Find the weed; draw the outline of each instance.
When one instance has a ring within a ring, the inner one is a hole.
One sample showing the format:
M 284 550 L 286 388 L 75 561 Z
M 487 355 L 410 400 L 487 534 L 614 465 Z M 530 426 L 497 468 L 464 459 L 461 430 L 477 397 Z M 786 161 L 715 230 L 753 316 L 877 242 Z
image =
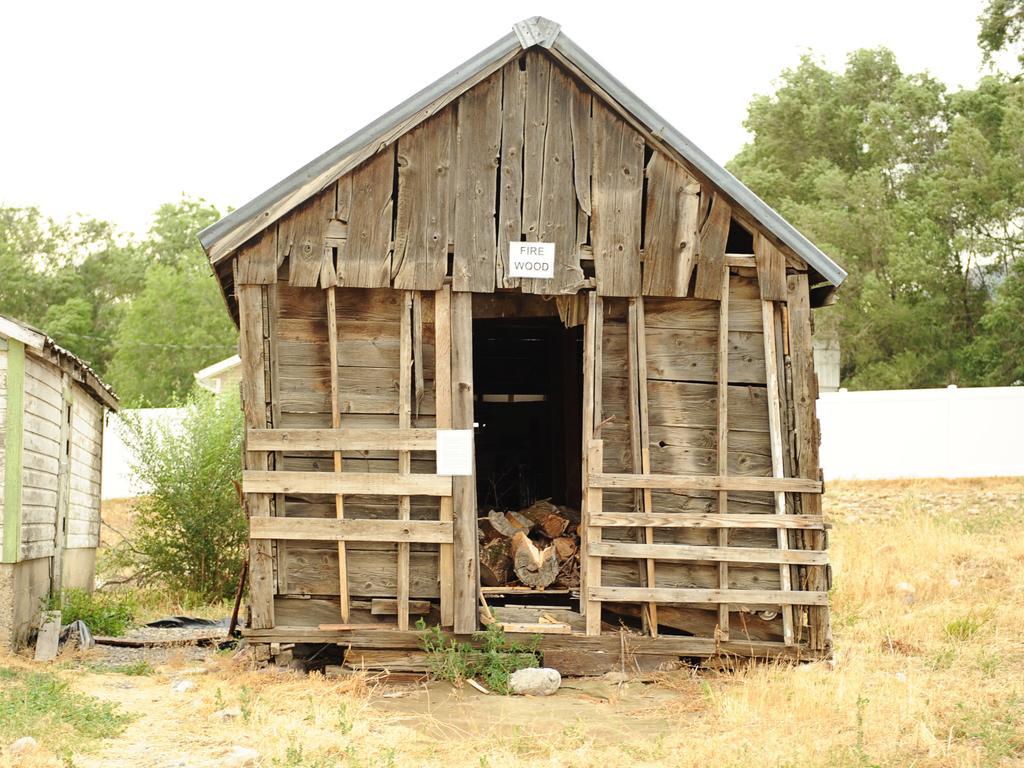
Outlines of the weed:
M 148 660 L 139 660 L 134 662 L 114 665 L 103 667 L 104 671 L 129 676 L 148 676 L 154 674 L 156 670 Z
M 131 718 L 119 712 L 115 704 L 99 701 L 91 697 L 71 691 L 68 685 L 53 674 L 12 669 L 0 669 L 0 677 L 5 683 L 0 689 L 0 743 L 8 743 L 21 736 L 32 736 L 69 762 L 72 750 L 79 751 L 91 741 L 115 737 L 124 730 Z
M 59 595 L 53 595 L 46 602 L 46 610 L 61 610 L 61 623 L 68 624 L 77 620 L 83 621 L 95 635 L 121 636 L 134 619 L 135 605 L 131 595 L 127 593 L 97 593 L 75 588 L 70 588 L 61 591 Z
M 1020 714 L 1024 708 L 1024 698 L 1013 695 L 994 705 L 977 705 L 973 709 L 962 703 L 957 705 L 960 715 L 951 731 L 954 738 L 977 741 L 985 752 L 981 766 L 1000 766 L 1006 758 L 1016 758 L 1024 756 L 1024 733 L 1019 726 L 1024 725 L 1024 717 Z
M 247 686 L 242 686 L 239 690 L 239 708 L 243 722 L 249 723 L 252 715 L 252 707 L 255 697 L 251 689 Z
M 338 718 L 337 720 L 338 730 L 345 735 L 351 733 L 353 726 L 353 720 L 348 710 L 348 706 L 347 702 L 342 701 L 339 706 Z
M 958 618 L 946 624 L 944 629 L 946 637 L 957 642 L 965 642 L 974 637 L 983 625 L 984 621 L 975 617 L 972 613 L 966 616 Z
M 291 742 L 286 748 L 284 757 L 272 760 L 271 764 L 277 768 L 334 768 L 338 763 L 335 755 L 325 753 L 313 754 L 306 753 L 301 743 Z
M 446 639 L 439 626 L 428 628 L 422 619 L 417 622 L 417 629 L 423 632 L 422 647 L 427 654 L 431 672 L 434 677 L 457 684 L 469 678 L 480 678 L 486 687 L 501 694 L 508 694 L 511 674 L 520 669 L 538 667 L 537 651 L 538 642 L 536 638 L 527 646 L 507 640 L 502 628 L 496 624 L 489 625 L 486 630 L 472 635 L 476 645 Z

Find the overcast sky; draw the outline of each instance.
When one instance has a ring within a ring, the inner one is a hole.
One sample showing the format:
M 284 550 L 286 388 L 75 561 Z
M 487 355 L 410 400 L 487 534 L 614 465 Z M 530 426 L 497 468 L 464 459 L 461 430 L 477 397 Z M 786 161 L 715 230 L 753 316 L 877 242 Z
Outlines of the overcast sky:
M 858 0 L 809 2 L 717 0 L 655 4 L 562 0 L 526 4 L 477 2 L 191 2 L 172 3 L 9 2 L 4 4 L 0 56 L 3 90 L 0 124 L 0 205 L 36 205 L 57 218 L 77 212 L 111 220 L 125 230 L 143 233 L 156 206 L 186 194 L 204 197 L 219 206 L 239 206 L 509 31 L 513 22 L 538 13 L 556 20 L 573 40 L 719 162 L 726 163 L 747 139 L 742 123 L 752 95 L 771 91 L 778 74 L 810 50 L 835 69 L 852 49 L 884 45 L 894 50 L 904 71 L 928 71 L 952 87 L 975 84 L 982 64 L 975 40 L 982 0 Z

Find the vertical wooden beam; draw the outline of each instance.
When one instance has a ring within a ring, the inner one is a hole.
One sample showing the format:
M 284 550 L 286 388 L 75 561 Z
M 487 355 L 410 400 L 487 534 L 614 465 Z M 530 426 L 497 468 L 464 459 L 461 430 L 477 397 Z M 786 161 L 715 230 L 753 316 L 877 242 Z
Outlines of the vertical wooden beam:
M 425 376 L 423 348 L 423 335 L 424 329 L 422 305 L 423 295 L 419 290 L 413 293 L 412 320 L 412 352 L 413 368 L 415 376 L 413 417 L 418 417 L 423 398 L 425 394 Z
M 446 286 L 435 292 L 435 377 L 436 425 L 438 429 L 451 429 L 452 423 L 451 319 L 451 287 Z M 451 627 L 454 621 L 454 577 L 453 544 L 440 544 L 439 551 L 440 613 L 442 626 Z M 453 522 L 453 497 L 440 497 L 440 522 Z
M 587 575 L 587 586 L 586 635 L 591 636 L 601 635 L 601 602 L 589 599 L 592 591 L 601 586 L 601 558 L 590 554 L 589 543 L 600 543 L 602 536 L 602 528 L 590 527 L 588 519 L 588 548 L 585 559 Z M 588 516 L 601 513 L 603 504 L 602 488 L 587 487 L 587 502 Z M 588 445 L 588 464 L 593 467 L 601 467 L 603 463 L 603 440 L 593 438 Z
M 582 471 L 581 508 L 582 517 L 581 544 L 582 557 L 586 557 L 589 539 L 589 510 L 588 506 L 589 470 L 589 445 L 594 436 L 594 427 L 595 381 L 601 380 L 594 367 L 596 300 L 596 292 L 586 294 L 587 302 L 587 313 L 584 325 L 583 372 L 581 454 Z M 587 597 L 587 570 L 584 564 L 580 571 L 580 614 L 586 615 Z
M 411 427 L 412 383 L 412 321 L 413 291 L 404 291 L 402 299 L 402 311 L 400 324 L 399 419 L 399 429 L 407 429 Z M 397 571 L 397 621 L 399 630 L 403 631 L 408 630 L 409 618 L 410 546 L 409 542 L 398 542 L 397 547 L 398 558 Z M 408 475 L 411 471 L 411 453 L 407 450 L 398 452 L 398 471 L 400 475 Z M 405 521 L 410 519 L 410 496 L 399 496 L 399 519 Z
M 762 301 L 762 320 L 765 354 L 767 393 L 769 416 L 769 429 L 773 478 L 781 478 L 785 476 L 783 458 L 781 398 L 780 398 L 774 316 L 774 303 L 770 301 Z M 793 605 L 781 605 L 784 629 L 784 640 L 787 645 L 795 642 Z M 790 591 L 792 587 L 790 567 L 783 563 L 780 567 L 780 587 L 782 591 Z M 786 514 L 786 501 L 784 492 L 774 492 L 776 514 Z M 777 531 L 777 545 L 779 549 L 789 549 L 788 532 L 780 527 Z
M 650 468 L 646 348 L 644 310 L 642 297 L 630 297 L 628 307 L 627 324 L 630 415 L 632 459 L 633 473 L 648 473 Z M 634 507 L 644 513 L 650 512 L 652 504 L 652 491 L 648 489 L 634 490 Z M 650 602 L 643 616 L 643 620 L 652 637 L 657 635 L 657 603 Z M 642 565 L 641 572 L 644 576 L 645 586 L 655 587 L 655 561 L 648 557 Z M 654 544 L 653 529 L 649 526 L 637 530 L 639 543 Z
M 340 399 L 336 301 L 335 288 L 330 286 L 327 290 L 327 321 L 329 348 L 332 428 L 340 429 Z M 350 601 L 347 574 L 347 560 L 346 543 L 338 540 L 337 546 L 339 577 L 340 611 L 342 621 L 348 623 L 350 615 Z M 338 519 L 344 519 L 344 502 L 342 494 L 337 494 L 335 498 L 335 514 Z M 333 470 L 339 474 L 342 470 L 342 451 L 333 451 Z
M 793 384 L 793 401 L 796 442 L 797 475 L 801 477 L 817 480 L 820 476 L 819 457 L 819 434 L 815 406 L 818 393 L 813 361 L 812 329 L 808 279 L 806 273 L 788 276 L 787 288 L 789 315 L 788 326 Z M 812 606 L 808 608 L 809 631 L 809 643 L 812 649 L 821 650 L 830 647 L 831 637 L 828 606 Z M 807 570 L 806 590 L 828 591 L 828 575 L 826 566 L 809 566 Z M 804 534 L 805 547 L 823 551 L 827 544 L 825 531 L 809 531 Z M 802 513 L 821 515 L 821 494 L 803 494 L 802 499 Z
M 7 339 L 6 399 L 6 417 L 4 437 L 3 527 L 1 532 L 3 537 L 2 563 L 14 563 L 19 561 L 22 518 L 21 512 L 24 424 L 24 408 L 25 344 L 14 339 Z
M 728 265 L 724 265 L 722 292 L 719 308 L 719 320 L 717 362 L 717 471 L 720 476 L 725 477 L 728 473 L 728 433 L 729 427 L 727 406 L 728 402 L 729 314 L 729 303 L 730 281 Z M 729 639 L 729 605 L 723 602 L 719 607 L 719 638 L 724 641 Z M 728 562 L 722 561 L 718 565 L 719 590 L 726 590 L 729 586 Z M 722 489 L 718 494 L 718 506 L 717 513 L 721 515 L 728 513 L 728 492 Z M 720 528 L 717 534 L 717 543 L 719 547 L 727 547 L 729 538 L 728 528 Z
M 454 519 L 454 631 L 459 634 L 471 633 L 477 630 L 478 560 L 476 481 L 474 456 L 474 475 L 455 477 L 453 483 Z M 473 374 L 472 293 L 454 293 L 451 298 L 452 408 L 453 428 L 473 430 L 474 383 Z
M 54 549 L 51 564 L 51 594 L 58 595 L 62 588 L 63 562 L 67 539 L 67 517 L 69 509 L 70 493 L 71 442 L 73 396 L 73 388 L 70 375 L 66 372 L 62 372 L 61 420 L 59 432 L 57 490 Z
M 242 369 L 242 403 L 246 429 L 263 429 L 267 427 L 265 354 L 263 315 L 263 285 L 235 285 L 239 311 L 239 347 Z M 272 541 L 264 539 L 250 539 L 249 593 L 252 628 L 267 629 L 274 627 L 274 582 Z M 244 496 L 249 517 L 270 516 L 270 495 L 261 493 L 251 493 Z M 269 470 L 269 453 L 245 451 L 244 465 L 246 469 Z

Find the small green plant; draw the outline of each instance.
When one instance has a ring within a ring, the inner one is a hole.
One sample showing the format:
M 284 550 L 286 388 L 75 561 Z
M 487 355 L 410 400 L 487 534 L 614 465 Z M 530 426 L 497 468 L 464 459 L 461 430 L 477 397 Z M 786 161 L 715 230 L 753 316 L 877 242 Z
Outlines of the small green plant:
M 353 726 L 353 721 L 348 709 L 347 702 L 342 701 L 340 705 L 337 720 L 338 730 L 344 735 L 351 733 Z
M 83 621 L 94 635 L 122 636 L 134 618 L 136 604 L 128 593 L 107 593 L 90 592 L 75 588 L 69 588 L 56 595 L 51 595 L 46 602 L 46 610 L 60 610 L 62 624 L 68 624 L 77 620 Z
M 120 735 L 132 718 L 119 712 L 117 706 L 70 690 L 68 684 L 52 674 L 0 667 L 0 743 L 6 744 L 21 736 L 32 736 L 52 750 L 66 761 L 70 761 L 72 751 L 79 751 L 90 741 L 111 738 Z
M 948 639 L 958 642 L 965 642 L 969 640 L 977 634 L 984 622 L 972 614 L 958 618 L 948 623 L 944 629 Z
M 1024 722 L 1021 713 L 1024 708 L 1024 699 L 1016 695 L 1011 695 L 1001 702 L 990 704 L 980 702 L 971 706 L 961 703 L 956 706 L 960 714 L 951 732 L 954 738 L 975 741 L 985 750 L 980 765 L 987 767 L 1007 764 L 1005 760 L 1024 756 L 1024 737 L 1020 728 Z
M 243 722 L 249 723 L 252 715 L 252 708 L 255 698 L 251 689 L 247 686 L 242 686 L 239 690 L 239 708 Z
M 511 674 L 520 669 L 538 667 L 536 637 L 528 646 L 509 641 L 501 627 L 495 623 L 490 624 L 484 631 L 473 634 L 474 645 L 446 639 L 440 627 L 436 626 L 428 628 L 422 619 L 417 622 L 417 628 L 424 633 L 421 642 L 423 650 L 427 653 L 431 672 L 434 677 L 458 684 L 469 678 L 480 678 L 486 687 L 501 694 L 508 694 Z
M 107 672 L 129 676 L 148 676 L 155 673 L 155 669 L 149 661 L 145 660 L 140 660 L 134 662 L 109 666 L 104 669 Z
M 286 748 L 284 757 L 274 759 L 271 764 L 277 768 L 333 768 L 339 764 L 335 755 L 324 753 L 312 754 L 305 751 L 301 743 L 292 742 Z

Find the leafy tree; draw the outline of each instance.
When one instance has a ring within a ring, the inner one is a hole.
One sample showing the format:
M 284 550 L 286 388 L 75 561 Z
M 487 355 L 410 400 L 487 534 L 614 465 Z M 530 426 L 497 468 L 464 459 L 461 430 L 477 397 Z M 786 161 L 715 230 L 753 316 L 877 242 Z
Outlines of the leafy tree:
M 745 124 L 754 136 L 729 166 L 739 176 L 851 272 L 838 304 L 818 315 L 820 325 L 840 336 L 844 384 L 853 388 L 925 387 L 979 381 L 981 355 L 971 349 L 993 324 L 983 322 L 994 289 L 1020 251 L 1024 187 L 1021 86 L 1002 77 L 985 78 L 976 89 L 950 94 L 933 77 L 903 74 L 890 50 L 854 51 L 841 74 L 829 71 L 807 55 L 795 69 L 784 71 L 776 94 L 754 98 Z M 988 362 L 984 370 L 1003 370 Z
M 137 499 L 135 524 L 129 538 L 110 556 L 104 566 L 118 570 L 128 567 L 140 583 L 157 583 L 184 594 L 188 602 L 201 602 L 229 597 L 236 586 L 247 539 L 247 523 L 233 483 L 241 479 L 242 419 L 238 393 L 230 392 L 217 396 L 197 388 L 185 403 L 185 415 L 181 425 L 143 422 L 136 413 L 126 416 L 122 433 L 136 460 L 132 473 L 150 488 L 150 493 Z
M 157 212 L 154 225 L 142 247 L 151 262 L 146 270 L 142 289 L 132 300 L 118 328 L 114 343 L 116 350 L 110 368 L 110 379 L 124 402 L 130 405 L 162 405 L 186 395 L 194 383 L 194 372 L 233 353 L 237 347 L 237 332 L 225 308 L 215 279 L 195 236 L 200 229 L 219 218 L 217 210 L 203 201 L 185 200 L 175 205 L 164 205 Z
M 978 36 L 978 42 L 984 54 L 986 61 L 991 61 L 994 54 L 1018 44 L 1024 34 L 1024 0 L 989 0 L 979 20 L 981 26 Z M 1024 51 L 1018 57 L 1019 62 L 1024 66 Z

